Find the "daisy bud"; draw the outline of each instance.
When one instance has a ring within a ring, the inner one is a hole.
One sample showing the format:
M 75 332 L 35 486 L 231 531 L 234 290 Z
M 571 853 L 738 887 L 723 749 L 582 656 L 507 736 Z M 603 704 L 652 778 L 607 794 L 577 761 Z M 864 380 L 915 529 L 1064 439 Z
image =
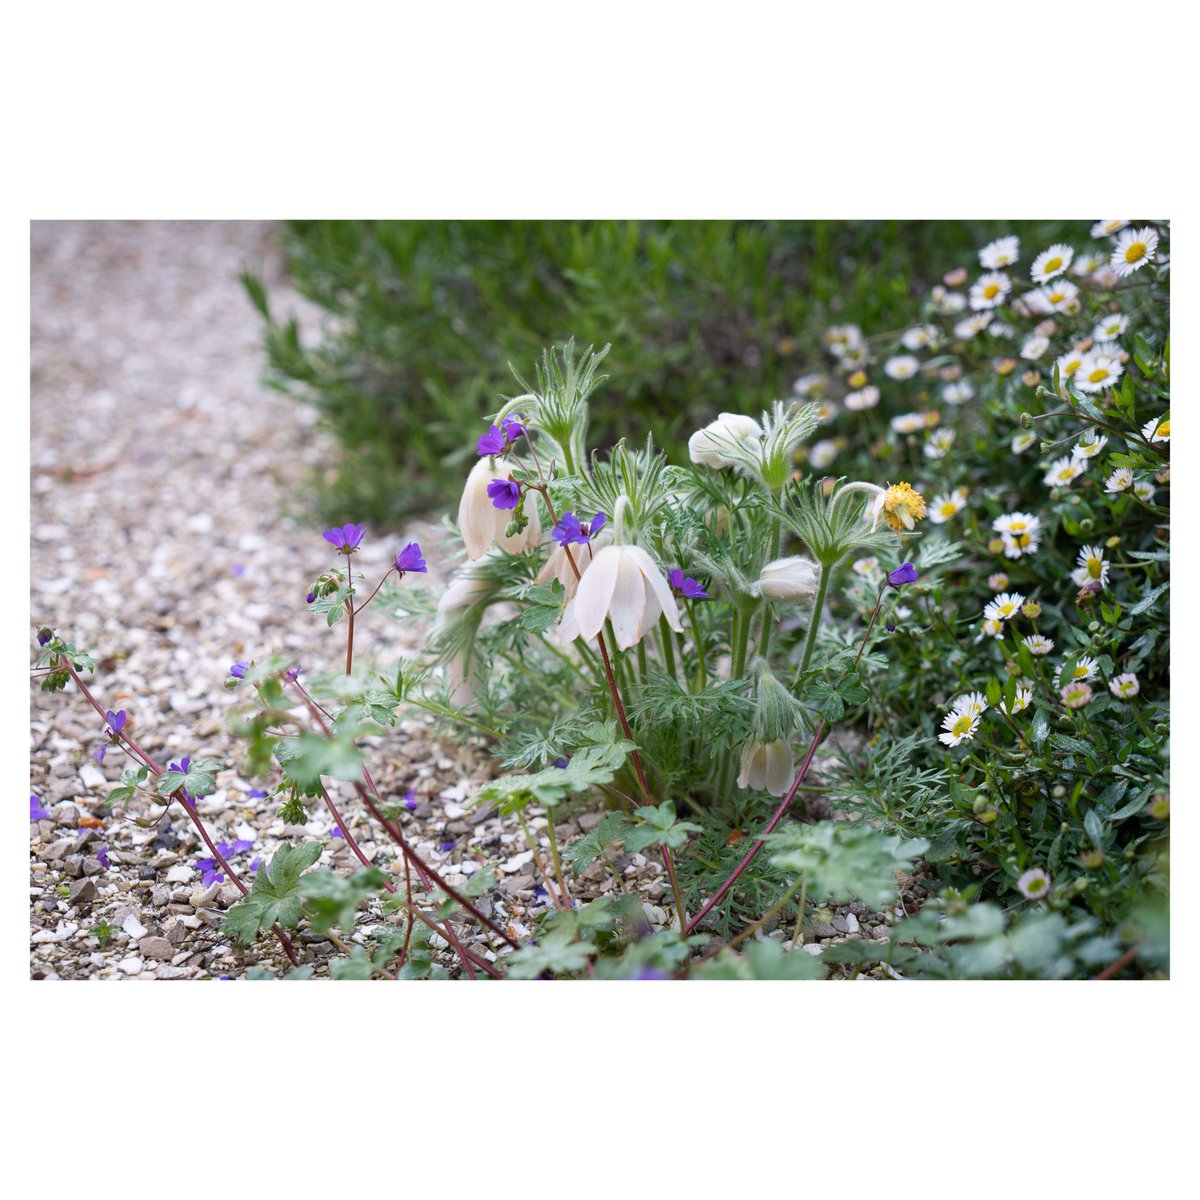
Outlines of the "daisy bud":
M 1079 860 L 1081 864 L 1085 869 L 1092 870 L 1099 868 L 1105 861 L 1105 856 L 1102 850 L 1093 848 L 1080 853 Z
M 742 753 L 740 771 L 737 782 L 739 787 L 766 791 L 773 796 L 783 796 L 787 791 L 794 776 L 794 760 L 791 747 L 786 741 L 778 740 L 767 743 L 755 742 L 747 744 Z
M 1038 385 L 1040 378 L 1038 372 L 1031 370 L 1025 373 L 1022 377 L 1022 381 L 1025 386 L 1032 388 Z
M 1042 613 L 1042 606 L 1035 601 L 1028 601 L 1023 605 L 1021 610 L 1024 616 L 1032 620 L 1036 620 Z
M 1147 806 L 1146 811 L 1153 819 L 1164 820 L 1169 819 L 1170 807 L 1169 797 L 1158 795 L 1154 795 Z
M 1020 414 L 1020 423 L 1023 428 L 1028 429 L 1032 429 L 1034 425 L 1033 415 L 1028 412 L 1024 411 Z
M 1005 548 L 1005 542 L 1000 538 L 993 538 L 988 541 L 987 546 L 988 551 L 993 554 L 1000 554 L 1004 552 Z
M 820 569 L 817 564 L 805 558 L 796 556 L 773 561 L 764 566 L 754 588 L 759 594 L 771 601 L 793 601 L 814 594 L 817 589 Z
M 966 282 L 968 275 L 966 268 L 962 267 L 958 267 L 947 273 L 943 278 L 943 283 L 948 287 L 956 287 L 961 285 Z
M 718 419 L 692 435 L 688 441 L 689 455 L 694 463 L 720 468 L 732 465 L 733 461 L 723 455 L 722 442 L 749 440 L 762 437 L 762 429 L 754 419 L 746 415 L 730 413 L 721 413 Z
M 1113 549 L 1120 545 L 1121 540 L 1119 536 L 1115 535 L 1106 540 L 1106 548 Z
M 1015 370 L 1017 364 L 1015 360 L 1010 358 L 1005 358 L 997 361 L 994 367 L 996 374 L 1002 377 L 1009 375 Z
M 847 384 L 853 389 L 859 389 L 866 385 L 867 379 L 867 374 L 860 369 L 848 377 Z
M 1001 592 L 1007 590 L 1009 581 L 1008 575 L 1003 572 L 999 572 L 988 577 L 988 587 L 994 592 Z

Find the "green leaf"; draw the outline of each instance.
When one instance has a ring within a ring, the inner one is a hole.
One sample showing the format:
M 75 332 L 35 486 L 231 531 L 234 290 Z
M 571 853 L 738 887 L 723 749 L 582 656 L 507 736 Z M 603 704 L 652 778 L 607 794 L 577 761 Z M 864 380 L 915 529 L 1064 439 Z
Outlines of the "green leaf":
M 764 939 L 760 941 L 752 940 L 742 953 L 727 949 L 692 973 L 692 978 L 704 980 L 808 980 L 824 978 L 825 970 L 819 958 L 804 951 L 785 951 L 777 939 Z
M 249 945 L 260 931 L 278 923 L 285 928 L 295 928 L 302 914 L 302 895 L 300 889 L 300 877 L 303 871 L 314 864 L 322 853 L 322 845 L 316 841 L 296 845 L 285 845 L 280 847 L 271 861 L 256 873 L 251 891 L 231 908 L 221 926 L 221 931 L 235 937 L 243 945 Z
M 363 759 L 353 739 L 355 730 L 338 725 L 332 737 L 306 732 L 281 741 L 275 751 L 288 780 L 297 784 L 305 794 L 310 796 L 319 794 L 322 776 L 353 782 L 361 778 Z
M 677 821 L 673 802 L 666 801 L 657 806 L 644 806 L 637 809 L 635 815 L 641 818 L 646 824 L 632 827 L 623 837 L 626 850 L 635 853 L 653 846 L 664 846 L 675 850 L 686 844 L 689 832 L 702 832 L 702 827 L 693 822 Z
M 339 957 L 332 960 L 329 967 L 331 977 L 336 980 L 370 980 L 373 968 L 371 959 L 364 948 L 360 946 L 355 946 L 350 957 Z
M 1100 849 L 1103 843 L 1103 826 L 1099 815 L 1093 807 L 1086 813 L 1083 821 L 1085 830 L 1094 847 Z
M 576 877 L 600 856 L 610 843 L 621 840 L 632 825 L 623 813 L 610 812 L 603 817 L 595 829 L 564 849 L 561 857 L 573 866 L 573 872 Z
M 590 939 L 572 940 L 573 935 L 568 929 L 560 929 L 552 932 L 535 944 L 528 945 L 508 956 L 505 961 L 510 979 L 534 979 L 547 971 L 557 974 L 568 974 L 583 971 L 590 956 L 597 952 L 597 944 Z
M 561 801 L 567 794 L 585 792 L 594 786 L 611 781 L 624 762 L 632 743 L 622 740 L 615 744 L 584 746 L 575 752 L 565 768 L 549 767 L 537 773 L 504 775 L 484 785 L 477 794 L 477 801 L 493 803 L 505 814 L 517 811 L 530 802 L 551 806 Z
M 315 870 L 301 877 L 299 884 L 300 893 L 304 899 L 304 907 L 314 930 L 320 933 L 328 932 L 336 924 L 348 933 L 354 929 L 359 904 L 366 898 L 382 889 L 386 877 L 379 870 L 372 868 L 359 871 L 348 878 L 328 869 Z
M 1130 616 L 1137 616 L 1147 611 L 1154 606 L 1158 599 L 1170 586 L 1169 582 L 1160 585 L 1144 596 L 1129 609 Z

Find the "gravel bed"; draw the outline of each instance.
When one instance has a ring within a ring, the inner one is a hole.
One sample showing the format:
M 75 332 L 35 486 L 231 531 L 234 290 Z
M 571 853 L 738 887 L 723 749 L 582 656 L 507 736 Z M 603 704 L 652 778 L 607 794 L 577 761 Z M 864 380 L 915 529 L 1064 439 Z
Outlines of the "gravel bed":
M 279 822 L 275 803 L 252 793 L 268 784 L 239 774 L 241 746 L 225 725 L 232 701 L 223 684 L 232 661 L 283 653 L 312 673 L 336 669 L 345 642 L 304 611 L 303 592 L 332 558 L 304 504 L 304 478 L 334 452 L 310 410 L 262 386 L 258 320 L 236 281 L 242 267 L 264 271 L 275 305 L 295 308 L 310 328 L 318 315 L 288 290 L 270 222 L 42 222 L 32 225 L 31 624 L 48 624 L 98 658 L 93 690 L 104 707 L 127 710 L 131 733 L 154 758 L 212 757 L 228 765 L 197 809 L 216 840 L 253 842 L 233 863 L 243 875 L 284 842 L 316 838 L 324 843 L 322 861 L 351 871 L 354 856 L 319 805 L 304 829 Z M 205 887 L 195 862 L 207 852 L 177 806 L 149 830 L 104 808 L 105 798 L 128 762 L 117 748 L 95 763 L 103 722 L 72 685 L 56 696 L 33 689 L 31 704 L 31 789 L 50 815 L 30 824 L 31 976 L 38 979 L 237 978 L 259 961 L 282 973 L 289 967 L 273 937 L 261 937 L 250 952 L 236 951 L 219 931 L 223 910 L 238 897 L 232 883 Z M 492 770 L 477 748 L 439 740 L 424 719 L 407 719 L 367 745 L 372 770 L 385 799 L 415 791 L 417 809 L 402 819 L 420 854 L 459 887 L 479 868 L 494 869 L 500 884 L 480 906 L 520 939 L 545 899 L 537 866 L 518 826 L 468 806 L 473 789 Z M 436 588 L 452 559 L 435 523 L 417 521 L 401 529 L 371 531 L 355 565 L 376 579 L 405 540 L 421 540 Z M 377 608 L 360 625 L 358 663 L 374 661 L 387 673 L 424 642 L 421 622 L 391 620 Z M 884 937 L 894 914 L 868 913 L 860 904 L 816 913 L 805 950 L 848 937 Z M 615 859 L 627 888 L 641 895 L 651 924 L 666 926 L 669 892 L 660 863 L 635 853 Z M 347 784 L 334 794 L 367 858 L 388 872 L 401 870 L 392 845 L 376 828 Z M 321 976 L 337 950 L 328 939 L 301 932 L 296 951 Z M 618 884 L 599 863 L 580 876 L 576 896 L 604 895 Z M 575 813 L 556 828 L 560 844 L 595 826 L 600 813 Z M 462 939 L 490 958 L 495 948 L 475 926 L 459 926 Z M 435 936 L 437 959 L 457 975 L 458 957 Z M 351 941 L 364 942 L 379 916 L 365 911 Z M 531 826 L 545 849 L 546 814 L 530 808 Z M 105 945 L 89 931 L 102 921 L 115 930 Z M 130 815 L 156 815 L 161 809 L 136 801 Z M 761 936 L 790 937 L 790 930 L 767 928 Z

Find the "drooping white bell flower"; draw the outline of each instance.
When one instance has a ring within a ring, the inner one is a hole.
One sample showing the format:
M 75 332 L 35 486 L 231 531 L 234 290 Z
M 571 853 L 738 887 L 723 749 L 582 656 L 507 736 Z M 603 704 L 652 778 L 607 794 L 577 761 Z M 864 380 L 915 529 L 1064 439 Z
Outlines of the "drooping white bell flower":
M 544 585 L 555 579 L 561 582 L 565 590 L 565 600 L 569 601 L 575 596 L 580 579 L 589 568 L 600 550 L 612 542 L 612 530 L 606 527 L 593 537 L 588 544 L 571 544 L 571 554 L 579 573 L 577 577 L 568 560 L 566 547 L 558 545 L 551 551 L 545 563 L 534 580 L 535 584 Z
M 663 615 L 672 629 L 683 632 L 677 605 L 668 582 L 649 554 L 636 545 L 612 544 L 600 550 L 582 577 L 571 609 L 579 636 L 591 641 L 601 632 L 606 618 L 611 619 L 618 648 L 626 649 L 638 643 Z
M 820 568 L 817 564 L 803 557 L 795 556 L 776 560 L 764 566 L 754 588 L 766 599 L 777 602 L 797 600 L 815 593 L 819 585 Z
M 719 418 L 695 433 L 689 438 L 688 447 L 691 461 L 719 469 L 732 465 L 734 460 L 725 456 L 731 442 L 762 438 L 762 430 L 757 421 L 747 415 L 730 413 L 720 413 Z
M 507 472 L 496 468 L 494 459 L 482 456 L 472 468 L 468 476 L 459 508 L 458 518 L 469 561 L 479 559 L 495 541 L 509 554 L 519 554 L 530 546 L 540 544 L 541 528 L 536 502 L 527 501 L 525 512 L 528 522 L 526 528 L 517 534 L 508 537 L 505 532 L 511 518 L 511 510 L 496 508 L 487 492 L 488 485 L 497 480 L 507 479 Z
M 783 796 L 788 790 L 794 778 L 794 757 L 790 744 L 782 739 L 768 743 L 752 742 L 745 746 L 741 759 L 741 767 L 737 782 L 739 787 L 766 791 L 773 796 Z

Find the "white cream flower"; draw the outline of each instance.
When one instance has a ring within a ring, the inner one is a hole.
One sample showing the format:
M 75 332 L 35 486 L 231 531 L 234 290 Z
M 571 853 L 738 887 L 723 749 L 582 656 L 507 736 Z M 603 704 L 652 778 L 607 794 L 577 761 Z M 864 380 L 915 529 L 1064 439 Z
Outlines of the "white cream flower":
M 1133 484 L 1133 473 L 1131 468 L 1123 467 L 1114 471 L 1107 480 L 1105 486 L 1105 491 L 1111 493 L 1118 493 L 1130 490 Z
M 1087 584 L 1097 582 L 1107 586 L 1109 576 L 1110 564 L 1105 560 L 1103 547 L 1085 545 L 1080 550 L 1077 557 L 1077 566 L 1070 576 L 1077 587 L 1082 587 Z
M 942 389 L 942 398 L 945 403 L 956 406 L 970 400 L 975 395 L 975 391 L 971 383 L 964 379 L 959 381 L 946 384 Z
M 1096 659 L 1090 656 L 1082 656 L 1075 662 L 1067 682 L 1090 681 L 1098 676 L 1099 665 Z
M 572 568 L 567 555 L 567 547 L 555 543 L 546 560 L 534 580 L 536 584 L 545 585 L 555 578 L 564 586 L 565 600 L 570 601 L 576 593 L 579 580 L 591 565 L 597 553 L 612 541 L 612 530 L 610 525 L 599 531 L 586 545 L 572 544 L 570 548 L 572 557 L 579 575 Z
M 956 698 L 951 707 L 952 712 L 963 713 L 974 716 L 980 716 L 987 710 L 988 705 L 982 692 L 973 692 L 964 694 Z
M 1045 250 L 1034 259 L 1031 269 L 1031 277 L 1034 283 L 1044 283 L 1065 271 L 1069 267 L 1074 254 L 1073 248 L 1065 244 L 1057 243 Z
M 1119 699 L 1128 700 L 1139 694 L 1140 690 L 1140 684 L 1135 673 L 1129 672 L 1117 676 L 1109 681 L 1109 689 L 1112 694 Z
M 979 277 L 969 290 L 969 302 L 971 309 L 979 311 L 994 308 L 1003 304 L 1012 287 L 1011 280 L 1005 272 L 991 271 Z
M 1008 717 L 1025 710 L 1031 704 L 1033 697 L 1033 688 L 1026 685 L 1018 685 L 1015 695 L 1011 712 L 1006 706 L 1002 698 L 998 706 Z
M 818 564 L 799 556 L 777 559 L 765 565 L 753 589 L 767 599 L 776 602 L 797 600 L 815 593 L 819 584 L 820 570 Z
M 1142 427 L 1142 436 L 1152 443 L 1166 443 L 1170 441 L 1170 418 L 1155 418 Z
M 1078 306 L 1079 289 L 1075 284 L 1064 278 L 1060 278 L 1042 288 L 1041 293 L 1048 307 L 1054 311 L 1062 313 L 1073 312 Z
M 942 727 L 946 731 L 938 735 L 940 741 L 947 746 L 954 747 L 973 738 L 979 724 L 979 717 L 964 713 L 951 712 L 944 717 Z
M 913 433 L 926 428 L 926 416 L 922 413 L 904 413 L 893 417 L 890 422 L 890 426 L 895 432 L 903 434 Z
M 794 778 L 794 757 L 790 744 L 782 739 L 766 743 L 753 742 L 746 745 L 742 753 L 740 771 L 737 781 L 738 787 L 764 791 L 775 796 L 784 796 L 787 792 Z
M 984 607 L 984 616 L 986 620 L 1004 621 L 1014 617 L 1020 609 L 1025 600 L 1024 595 L 1017 593 L 1004 593 L 993 597 L 995 598 Z
M 902 355 L 889 358 L 884 364 L 884 372 L 891 378 L 897 380 L 907 380 L 916 375 L 920 368 L 920 363 L 916 358 L 910 355 Z
M 1060 697 L 1067 708 L 1078 709 L 1083 707 L 1089 702 L 1093 695 L 1091 687 L 1085 682 L 1070 682 L 1060 690 Z
M 992 528 L 1002 536 L 1005 556 L 1014 559 L 1034 553 L 1039 548 L 1040 532 L 1040 520 L 1029 513 L 1013 512 L 997 518 L 993 521 Z
M 1082 434 L 1073 447 L 1071 456 L 1075 459 L 1091 459 L 1097 457 L 1108 443 L 1108 437 L 1099 434 L 1093 429 Z
M 1124 370 L 1124 366 L 1118 358 L 1110 354 L 1098 351 L 1086 355 L 1072 378 L 1073 385 L 1085 393 L 1094 393 L 1115 385 Z
M 1096 238 L 1115 235 L 1129 224 L 1129 220 L 1116 219 L 1098 221 L 1090 228 L 1090 235 Z
M 901 340 L 904 347 L 909 350 L 914 351 L 926 348 L 934 344 L 937 338 L 937 328 L 931 325 L 922 325 L 911 328 L 904 333 Z
M 1013 265 L 1019 258 L 1020 252 L 1018 236 L 1006 236 L 995 240 L 984 247 L 979 252 L 979 260 L 982 267 L 986 270 L 992 270 Z
M 827 383 L 826 377 L 818 372 L 799 377 L 793 384 L 793 392 L 803 398 L 818 396 L 824 389 Z
M 844 399 L 845 408 L 849 411 L 860 411 L 873 408 L 878 405 L 880 398 L 879 388 L 868 385 L 859 390 L 848 393 Z
M 956 516 L 963 508 L 968 494 L 966 488 L 959 488 L 950 493 L 945 493 L 935 496 L 932 503 L 929 507 L 928 514 L 930 521 L 934 524 L 942 524 Z
M 1010 445 L 1012 453 L 1017 454 L 1021 454 L 1035 444 L 1038 440 L 1037 435 L 1033 430 L 1024 430 L 1012 438 Z
M 1074 260 L 1070 268 L 1070 274 L 1080 278 L 1085 278 L 1094 274 L 1099 270 L 1106 267 L 1108 255 L 1097 251 L 1087 250 Z
M 505 532 L 512 516 L 512 510 L 495 508 L 486 490 L 493 481 L 507 479 L 510 473 L 493 465 L 495 460 L 489 457 L 481 457 L 472 468 L 468 476 L 460 502 L 458 520 L 469 560 L 479 559 L 494 542 L 510 554 L 519 554 L 531 546 L 541 544 L 541 528 L 536 500 L 532 497 L 526 498 L 525 511 L 528 522 L 524 530 L 509 537 Z
M 930 433 L 927 437 L 922 449 L 925 457 L 934 460 L 944 458 L 952 450 L 956 435 L 954 430 L 950 428 L 943 428 Z
M 991 318 L 988 312 L 982 312 L 958 322 L 954 328 L 955 336 L 963 340 L 970 340 L 986 329 L 990 323 Z
M 1126 230 L 1119 236 L 1109 261 L 1109 266 L 1120 277 L 1127 277 L 1155 259 L 1159 239 L 1156 231 L 1151 226 L 1136 230 Z
M 1113 314 L 1097 322 L 1093 330 L 1093 338 L 1099 341 L 1112 341 L 1122 335 L 1128 328 L 1130 318 L 1121 314 Z
M 735 460 L 726 457 L 730 442 L 742 442 L 762 437 L 762 430 L 758 422 L 745 414 L 721 413 L 717 419 L 692 435 L 688 442 L 689 455 L 692 462 L 718 468 L 730 466 Z
M 1086 469 L 1087 461 L 1065 457 L 1061 457 L 1051 464 L 1043 479 L 1044 484 L 1049 487 L 1066 487 Z
M 1021 357 L 1027 360 L 1035 360 L 1040 358 L 1049 347 L 1049 340 L 1046 336 L 1036 335 L 1026 339 L 1021 348 L 1020 353 Z
M 573 617 L 581 638 L 593 641 L 603 628 L 606 618 L 611 620 L 618 648 L 626 649 L 638 643 L 656 624 L 661 613 L 675 632 L 683 632 L 677 605 L 668 582 L 650 555 L 642 547 L 612 543 L 599 551 L 580 581 L 573 605 Z
M 1055 642 L 1041 634 L 1031 634 L 1022 639 L 1023 643 L 1034 656 L 1044 656 L 1052 652 Z
M 1143 480 L 1135 483 L 1133 487 L 1133 493 L 1142 501 L 1148 504 L 1152 502 L 1156 492 L 1156 488 L 1147 480 Z

